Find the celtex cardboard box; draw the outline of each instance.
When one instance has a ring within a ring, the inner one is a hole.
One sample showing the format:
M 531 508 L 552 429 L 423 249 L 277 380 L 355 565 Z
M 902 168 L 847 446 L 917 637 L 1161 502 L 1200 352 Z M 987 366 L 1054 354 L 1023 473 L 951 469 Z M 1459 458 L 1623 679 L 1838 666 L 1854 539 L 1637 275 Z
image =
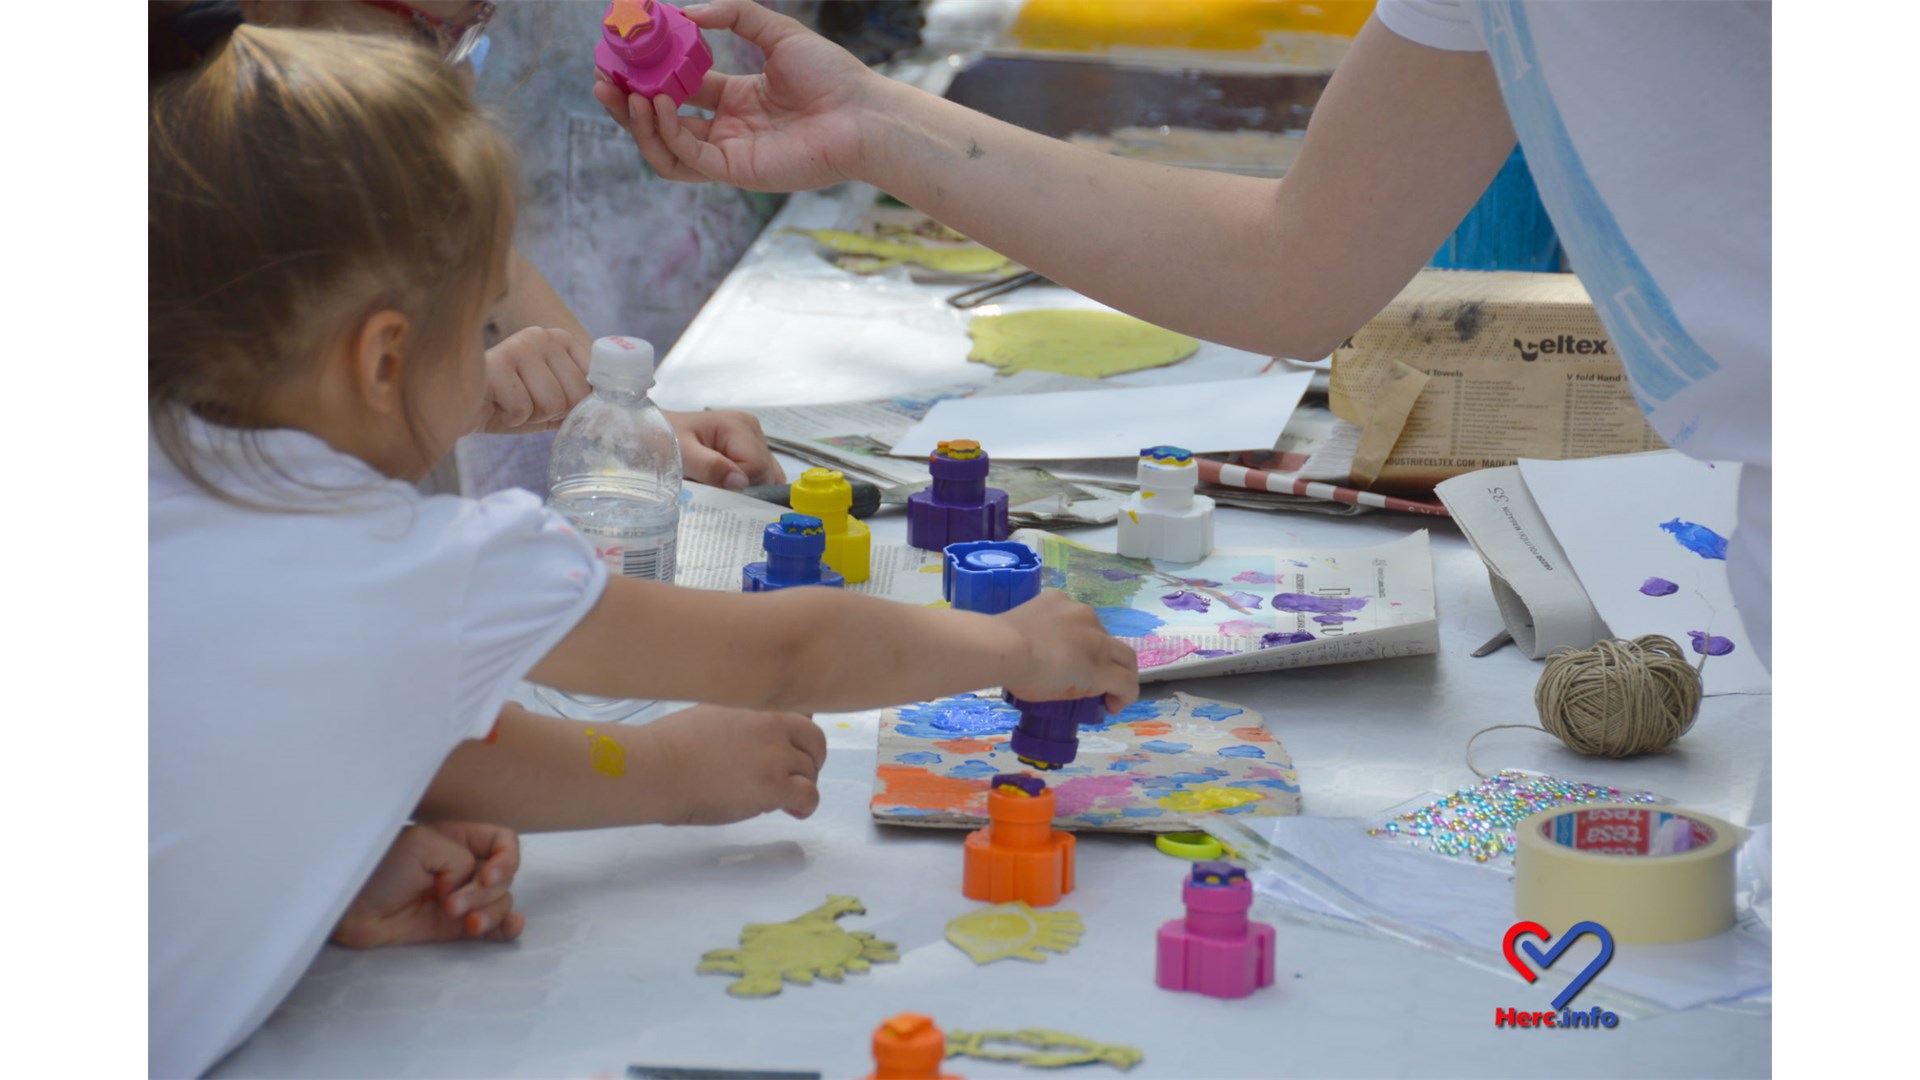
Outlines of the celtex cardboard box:
M 1572 274 L 1423 270 L 1394 301 L 1334 353 L 1329 405 L 1337 416 L 1362 428 L 1351 479 L 1356 485 L 1394 493 L 1426 492 L 1441 480 L 1473 470 L 1511 464 L 1519 458 L 1563 459 L 1664 449 L 1630 394 L 1623 370 L 1582 283 Z

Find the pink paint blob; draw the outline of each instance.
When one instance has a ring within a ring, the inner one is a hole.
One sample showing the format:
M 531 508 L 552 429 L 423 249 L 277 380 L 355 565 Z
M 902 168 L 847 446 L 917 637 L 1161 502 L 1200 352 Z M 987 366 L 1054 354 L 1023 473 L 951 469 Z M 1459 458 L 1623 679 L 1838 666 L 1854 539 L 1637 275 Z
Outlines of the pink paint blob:
M 1139 665 L 1142 669 L 1166 665 L 1177 661 L 1194 652 L 1198 646 L 1193 641 L 1182 638 L 1168 638 L 1150 636 L 1139 640 L 1136 649 Z
M 1134 780 L 1129 776 L 1121 774 L 1074 777 L 1052 786 L 1056 800 L 1056 817 L 1070 817 L 1095 808 L 1103 801 L 1110 801 L 1111 805 L 1103 808 L 1117 809 L 1127 805 Z
M 1269 627 L 1251 620 L 1237 619 L 1218 623 L 1220 632 L 1224 634 L 1244 636 L 1256 636 L 1267 631 Z

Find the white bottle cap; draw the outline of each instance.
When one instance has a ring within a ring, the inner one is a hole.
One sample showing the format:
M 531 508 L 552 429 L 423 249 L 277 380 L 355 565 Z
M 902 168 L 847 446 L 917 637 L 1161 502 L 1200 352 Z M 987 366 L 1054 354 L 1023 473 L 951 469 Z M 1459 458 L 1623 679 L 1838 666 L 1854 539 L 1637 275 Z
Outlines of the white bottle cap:
M 592 349 L 588 381 L 593 387 L 632 392 L 645 392 L 654 386 L 654 350 L 651 344 L 643 339 L 627 336 L 606 336 L 595 341 Z

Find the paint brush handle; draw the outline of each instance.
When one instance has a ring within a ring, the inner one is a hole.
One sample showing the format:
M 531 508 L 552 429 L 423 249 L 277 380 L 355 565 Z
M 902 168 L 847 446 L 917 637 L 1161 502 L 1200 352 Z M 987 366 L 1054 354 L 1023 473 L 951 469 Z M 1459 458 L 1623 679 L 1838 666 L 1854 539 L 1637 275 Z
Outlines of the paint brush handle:
M 854 518 L 865 519 L 875 513 L 881 504 L 881 494 L 877 485 L 864 481 L 849 481 L 853 501 L 848 511 Z M 743 493 L 751 497 L 780 506 L 791 506 L 791 485 L 765 485 L 745 488 Z

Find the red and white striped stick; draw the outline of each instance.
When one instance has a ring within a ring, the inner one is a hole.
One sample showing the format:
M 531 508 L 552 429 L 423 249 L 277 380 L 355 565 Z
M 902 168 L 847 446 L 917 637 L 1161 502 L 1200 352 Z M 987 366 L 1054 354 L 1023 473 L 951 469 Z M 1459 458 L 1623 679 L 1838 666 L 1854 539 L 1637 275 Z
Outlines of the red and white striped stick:
M 1201 482 L 1251 490 L 1310 497 L 1350 504 L 1434 516 L 1451 516 L 1440 502 L 1426 502 L 1293 477 L 1196 457 Z

